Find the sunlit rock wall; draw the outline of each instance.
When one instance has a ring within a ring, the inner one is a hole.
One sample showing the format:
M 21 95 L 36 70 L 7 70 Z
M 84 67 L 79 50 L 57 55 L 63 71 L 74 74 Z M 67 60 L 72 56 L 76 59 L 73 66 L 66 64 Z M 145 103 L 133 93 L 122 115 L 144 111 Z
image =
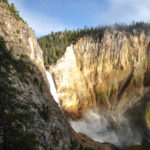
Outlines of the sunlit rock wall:
M 149 33 L 145 33 L 144 31 L 134 31 L 134 34 L 131 34 L 124 31 L 120 32 L 121 31 L 111 30 L 113 31 L 106 30 L 101 40 L 97 42 L 90 37 L 81 38 L 76 44 L 71 46 L 67 48 L 66 52 L 62 58 L 57 61 L 56 65 L 50 66 L 49 69 L 53 75 L 55 82 L 59 99 L 62 105 L 62 108 L 72 115 L 79 116 L 86 108 L 93 107 L 98 107 L 100 111 L 108 111 L 120 113 L 125 112 L 129 108 L 136 102 L 143 97 L 144 85 L 145 85 L 144 81 L 149 82 L 149 46 L 150 38 Z

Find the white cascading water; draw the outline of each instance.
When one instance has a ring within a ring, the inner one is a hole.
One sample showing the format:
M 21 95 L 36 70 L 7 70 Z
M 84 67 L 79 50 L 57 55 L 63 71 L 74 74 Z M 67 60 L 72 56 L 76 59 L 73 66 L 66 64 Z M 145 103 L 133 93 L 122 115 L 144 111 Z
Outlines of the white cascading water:
M 112 124 L 110 122 L 109 118 L 106 117 L 106 115 L 102 115 L 97 112 L 94 110 L 88 110 L 88 111 L 84 113 L 83 117 L 79 120 L 70 120 L 70 123 L 73 128 L 76 132 L 80 132 L 85 134 L 90 137 L 96 141 L 103 142 L 108 142 L 113 144 L 121 148 L 122 148 L 133 145 L 140 145 L 142 140 L 141 137 L 140 132 L 135 129 L 132 127 L 131 126 L 128 120 L 128 119 L 123 116 L 120 116 L 117 118 L 118 126 L 112 126 Z
M 84 117 L 79 120 L 70 120 L 70 123 L 72 127 L 76 132 L 80 132 L 85 134 L 95 140 L 101 142 L 109 142 L 123 148 L 124 147 L 132 145 L 138 145 L 140 144 L 142 139 L 141 138 L 140 133 L 132 128 L 129 123 L 127 119 L 123 116 L 121 116 L 117 118 L 117 122 L 119 123 L 119 128 L 112 128 L 109 122 L 109 118 L 107 118 L 104 114 L 104 116 L 99 114 L 96 110 L 90 110 L 86 112 L 85 112 L 83 116 Z M 54 81 L 50 72 L 46 71 L 46 73 L 50 87 L 50 91 L 55 101 L 59 104 L 59 100 L 57 95 L 56 88 L 54 82 Z
M 59 100 L 57 95 L 56 88 L 54 82 L 54 81 L 50 72 L 46 71 L 47 78 L 50 86 L 50 91 L 55 101 L 59 104 Z

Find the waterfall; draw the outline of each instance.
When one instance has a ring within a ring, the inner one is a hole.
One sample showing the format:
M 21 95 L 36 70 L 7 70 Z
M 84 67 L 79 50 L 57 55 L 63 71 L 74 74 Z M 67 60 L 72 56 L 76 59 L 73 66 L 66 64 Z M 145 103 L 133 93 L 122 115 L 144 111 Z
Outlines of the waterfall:
M 51 94 L 56 102 L 59 104 L 59 100 L 57 95 L 56 88 L 54 82 L 54 81 L 50 72 L 46 71 L 47 78 L 50 86 L 50 90 Z

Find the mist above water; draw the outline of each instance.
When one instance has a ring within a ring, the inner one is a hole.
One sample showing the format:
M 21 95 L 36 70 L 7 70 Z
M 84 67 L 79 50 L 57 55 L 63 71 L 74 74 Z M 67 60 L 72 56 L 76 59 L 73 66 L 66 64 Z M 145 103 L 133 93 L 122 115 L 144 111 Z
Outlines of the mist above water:
M 113 144 L 117 146 L 122 148 L 125 147 L 132 145 L 140 145 L 142 141 L 142 138 L 139 131 L 131 126 L 127 118 L 122 115 L 116 117 L 112 117 L 110 114 L 110 112 L 108 113 L 101 114 L 94 109 L 89 109 L 91 110 L 86 111 L 83 116 L 82 119 L 76 121 L 72 120 L 70 120 L 70 123 L 73 128 L 76 132 L 80 132 L 85 134 L 93 139 L 93 140 L 101 142 L 108 142 Z M 57 94 L 55 85 L 51 74 L 47 71 L 46 70 L 46 74 L 49 82 L 50 87 L 50 91 L 55 101 L 59 104 L 59 100 Z
M 94 140 L 101 142 L 108 142 L 116 145 L 117 146 L 122 148 L 127 146 L 134 145 L 140 145 L 142 140 L 140 133 L 136 129 L 132 128 L 127 119 L 123 116 L 119 116 L 113 120 L 109 118 L 107 114 L 101 115 L 97 112 L 94 110 L 87 110 L 89 111 L 85 112 L 83 118 L 77 121 L 71 120 L 70 119 L 70 123 L 73 128 L 76 132 L 80 132 L 85 134 L 90 137 Z

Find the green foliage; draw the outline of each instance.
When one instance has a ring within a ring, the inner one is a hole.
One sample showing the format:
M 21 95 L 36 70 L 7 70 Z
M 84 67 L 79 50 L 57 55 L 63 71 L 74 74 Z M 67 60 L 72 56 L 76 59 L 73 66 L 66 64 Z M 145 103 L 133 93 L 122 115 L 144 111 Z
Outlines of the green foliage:
M 8 4 L 8 0 L 0 0 L 1 3 L 1 1 L 6 3 L 7 4 Z
M 5 25 L 3 24 L 5 23 L 0 21 L 0 26 Z
M 36 76 L 33 80 L 34 85 L 38 86 L 41 92 L 42 94 L 43 92 L 43 81 L 40 81 Z
M 33 80 L 33 83 L 38 86 L 39 86 L 39 82 L 38 78 L 35 77 Z
M 17 20 L 21 20 L 22 21 L 25 23 L 25 22 L 22 17 L 20 17 L 19 13 L 16 9 L 14 4 L 13 2 L 10 6 L 8 3 L 9 9 L 11 13 Z M 17 32 L 19 35 L 20 32 L 21 31 Z
M 19 79 L 23 82 L 25 82 L 25 75 L 28 71 L 29 73 L 30 67 L 29 68 L 28 63 L 26 63 L 28 64 L 24 63 L 23 59 L 19 59 L 21 60 L 14 60 L 12 63 L 12 64 L 15 68 L 17 72 L 16 74 L 17 74 Z
M 39 113 L 42 118 L 46 121 L 49 121 L 50 113 L 49 107 L 44 104 L 43 103 L 42 108 L 39 109 Z
M 147 128 L 150 129 L 150 102 L 146 105 L 145 114 L 145 119 Z
M 96 101 L 105 101 L 107 97 L 106 94 L 106 92 L 104 91 L 100 91 L 100 92 L 96 94 Z
M 39 87 L 41 92 L 43 92 L 43 82 L 41 80 Z
M 141 77 L 139 76 L 135 76 L 133 79 L 133 85 L 137 87 L 141 87 L 143 83 L 143 81 Z
M 71 148 L 72 150 L 78 147 L 78 144 L 76 140 L 72 140 L 71 143 Z M 83 147 L 81 145 L 80 149 L 83 150 Z
M 20 30 L 15 31 L 18 33 L 16 34 L 20 34 Z
M 138 145 L 134 145 L 136 146 L 131 146 L 127 148 L 123 149 L 126 150 L 150 150 L 150 145 L 144 145 L 142 146 Z
M 150 86 L 150 67 L 149 67 L 147 72 L 145 74 L 144 81 L 144 85 L 148 87 Z
M 11 54 L 6 48 L 4 39 L 0 36 L 0 58 L 4 61 L 0 61 L 0 90 L 0 126 L 1 132 L 0 137 L 1 141 L 0 145 L 0 149 L 9 150 L 21 150 L 19 149 L 28 150 L 37 150 L 37 147 L 38 143 L 34 134 L 30 131 L 33 124 L 33 113 L 31 112 L 30 103 L 25 103 L 24 101 L 18 100 L 18 97 L 21 96 L 21 92 L 15 88 L 14 88 L 11 80 L 10 79 L 12 75 L 11 73 L 12 67 L 19 69 L 20 65 L 18 62 L 18 67 L 16 63 L 16 62 L 11 55 Z
M 66 49 L 66 47 L 77 42 L 81 37 L 89 36 L 93 38 L 96 41 L 101 42 L 101 40 L 106 29 L 110 31 L 110 32 L 114 30 L 125 32 L 127 35 L 132 34 L 139 34 L 141 30 L 144 30 L 146 34 L 147 33 L 150 31 L 150 25 L 149 23 L 139 22 L 132 22 L 132 24 L 131 25 L 119 24 L 115 24 L 112 26 L 99 26 L 95 28 L 91 27 L 91 28 L 86 27 L 83 29 L 79 29 L 71 31 L 69 30 L 62 31 L 56 32 L 57 33 L 52 32 L 48 35 L 40 38 L 38 40 L 39 44 L 41 47 L 43 51 L 44 57 L 44 62 L 45 66 L 56 63 L 57 60 L 65 53 Z M 136 33 L 135 31 L 136 28 Z
M 10 4 L 9 5 L 8 0 L 0 0 L 0 2 L 3 2 L 7 4 L 10 12 L 12 16 L 13 15 L 17 20 L 20 20 L 24 22 L 25 24 L 26 22 L 22 19 L 24 18 L 20 17 L 19 13 L 16 9 L 14 3 Z
M 51 64 L 56 63 L 57 60 L 65 53 L 67 46 L 68 46 L 77 42 L 81 37 L 86 36 L 92 36 L 95 40 L 99 40 L 100 41 L 106 28 L 109 28 L 107 27 L 102 27 L 93 29 L 93 28 L 90 29 L 86 27 L 83 29 L 79 30 L 79 29 L 75 31 L 66 30 L 63 32 L 55 32 L 57 33 L 51 32 L 51 34 L 46 36 L 45 36 L 38 39 L 38 41 L 43 51 L 44 57 L 44 64 L 47 65 Z
M 24 77 L 29 76 L 29 72 L 30 74 L 34 74 L 35 73 L 33 68 L 31 68 L 31 63 L 32 62 L 28 61 L 28 56 L 22 55 L 21 55 L 20 59 L 17 60 L 13 59 L 13 56 L 11 56 L 11 52 L 7 51 L 4 52 L 8 54 L 7 55 L 8 59 L 5 59 L 5 60 L 1 62 L 5 69 L 6 67 L 8 72 L 10 69 L 8 68 L 8 64 L 12 63 L 10 64 L 15 68 L 16 72 L 16 74 L 21 81 L 23 82 L 27 82 L 27 79 Z M 27 61 L 26 62 L 26 63 L 23 62 Z

